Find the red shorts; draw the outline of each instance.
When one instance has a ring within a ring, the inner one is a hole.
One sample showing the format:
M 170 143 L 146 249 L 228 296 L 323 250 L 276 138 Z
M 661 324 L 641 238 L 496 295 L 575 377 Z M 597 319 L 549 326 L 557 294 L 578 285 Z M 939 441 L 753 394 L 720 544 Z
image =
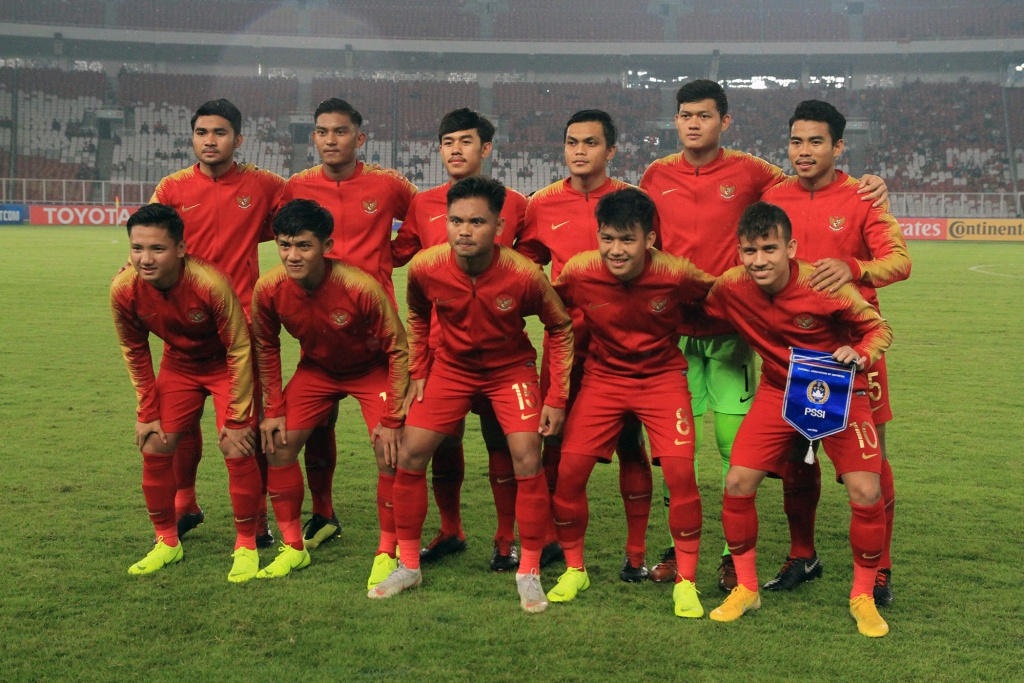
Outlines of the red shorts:
M 484 397 L 490 401 L 493 410 L 505 434 L 520 432 L 538 432 L 542 403 L 535 363 L 531 362 L 486 372 L 468 372 L 435 359 L 428 376 L 422 402 L 414 401 L 407 414 L 406 425 L 451 435 L 461 434 L 460 423 L 470 411 L 476 399 Z
M 168 433 L 178 433 L 188 431 L 200 420 L 207 395 L 213 397 L 217 430 L 223 429 L 228 407 L 231 401 L 231 382 L 227 363 L 225 358 L 196 363 L 172 361 L 165 356 L 156 379 L 155 388 L 159 398 L 161 428 Z M 252 404 L 253 413 L 249 419 L 250 426 L 256 428 L 259 404 L 254 400 Z M 254 390 L 258 392 L 258 386 L 254 384 Z
M 388 367 L 381 366 L 361 375 L 343 378 L 331 375 L 318 368 L 300 364 L 284 390 L 286 426 L 288 430 L 312 429 L 324 423 L 337 401 L 352 395 L 359 403 L 364 420 L 370 434 L 380 421 L 387 405 Z
M 734 442 L 729 464 L 769 472 L 781 477 L 785 464 L 795 449 L 805 447 L 808 441 L 782 418 L 783 391 L 762 381 L 758 388 L 749 412 L 743 420 Z M 870 406 L 866 396 L 855 391 L 851 401 L 847 429 L 822 439 L 825 452 L 835 467 L 837 479 L 847 472 L 862 471 L 880 473 L 881 461 L 878 436 L 872 418 Z
M 868 384 L 868 395 L 874 424 L 879 425 L 889 422 L 893 417 L 889 400 L 889 393 L 886 361 L 884 354 L 881 359 L 871 366 L 866 373 Z
M 562 443 L 562 452 L 594 457 L 604 461 L 609 461 L 628 417 L 634 416 L 645 426 L 650 442 L 652 459 L 656 464 L 661 457 L 682 457 L 692 460 L 694 456 L 694 441 L 691 397 L 684 372 L 678 371 L 642 378 L 611 377 L 585 373 L 581 388 L 568 418 Z

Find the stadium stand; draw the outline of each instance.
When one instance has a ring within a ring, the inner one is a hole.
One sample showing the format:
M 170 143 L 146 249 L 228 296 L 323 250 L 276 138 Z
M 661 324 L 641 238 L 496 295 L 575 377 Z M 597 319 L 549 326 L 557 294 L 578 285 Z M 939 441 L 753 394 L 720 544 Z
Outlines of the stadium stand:
M 313 9 L 313 34 L 319 36 L 370 38 L 386 37 L 395 38 L 443 38 L 447 40 L 469 39 L 477 41 L 480 37 L 480 19 L 465 11 L 461 2 L 450 2 L 445 7 L 429 6 L 408 0 L 396 2 L 382 3 L 371 0 L 353 0 L 344 2 L 331 2 L 328 7 Z

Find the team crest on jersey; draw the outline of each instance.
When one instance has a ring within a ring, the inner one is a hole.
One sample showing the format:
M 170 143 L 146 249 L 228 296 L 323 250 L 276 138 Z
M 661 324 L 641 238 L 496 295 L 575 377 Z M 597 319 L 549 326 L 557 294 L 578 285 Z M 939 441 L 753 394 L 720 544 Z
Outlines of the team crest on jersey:
M 731 200 L 735 198 L 736 194 L 736 185 L 729 185 L 723 184 L 719 186 L 719 191 L 721 198 L 727 200 Z
M 841 231 L 845 226 L 846 220 L 845 216 L 830 216 L 828 220 L 829 226 L 830 229 L 837 232 Z
M 236 196 L 236 202 L 239 208 L 243 209 L 247 209 L 251 207 L 251 196 L 242 196 L 238 195 L 240 196 Z
M 793 320 L 794 324 L 801 329 L 807 330 L 815 326 L 815 318 L 808 314 L 800 314 L 795 316 Z
M 330 318 L 335 325 L 339 327 L 344 327 L 350 323 L 350 316 L 348 312 L 341 310 L 335 310 L 330 313 Z
M 191 322 L 196 323 L 200 323 L 207 319 L 207 314 L 204 310 L 200 309 L 191 309 L 187 311 L 187 316 Z
M 364 212 L 371 215 L 375 213 L 378 209 L 378 200 L 373 197 L 365 197 L 362 201 L 362 205 Z
M 666 309 L 669 303 L 669 299 L 664 296 L 658 296 L 653 298 L 649 302 L 649 310 L 654 313 L 661 313 Z
M 830 390 L 828 385 L 824 380 L 817 379 L 809 383 L 807 390 L 807 398 L 811 403 L 819 405 L 826 403 L 830 394 Z
M 494 303 L 497 309 L 503 312 L 506 312 L 512 309 L 514 305 L 514 300 L 512 296 L 505 294 L 500 294 L 495 298 Z

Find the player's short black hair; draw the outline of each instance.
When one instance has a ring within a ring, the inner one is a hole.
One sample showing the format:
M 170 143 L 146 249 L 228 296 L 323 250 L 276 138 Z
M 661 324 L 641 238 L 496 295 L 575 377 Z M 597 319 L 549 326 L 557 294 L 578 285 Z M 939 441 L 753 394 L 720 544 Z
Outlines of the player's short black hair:
M 219 116 L 227 120 L 231 126 L 236 136 L 241 134 L 242 130 L 242 115 L 239 109 L 230 101 L 222 98 L 205 102 L 197 109 L 191 119 L 191 129 L 194 130 L 198 118 L 202 116 Z
M 157 203 L 152 203 L 141 207 L 127 219 L 127 232 L 130 239 L 132 230 L 136 226 L 161 227 L 167 230 L 169 236 L 177 243 L 181 242 L 184 238 L 184 222 L 175 208 L 168 205 Z
M 294 199 L 285 204 L 275 215 L 273 221 L 273 228 L 275 235 L 279 236 L 283 235 L 293 237 L 304 231 L 310 230 L 322 243 L 332 236 L 334 225 L 334 219 L 330 212 L 313 200 L 303 199 Z
M 602 126 L 606 144 L 609 148 L 615 146 L 617 138 L 617 131 L 616 126 L 611 116 L 606 111 L 595 109 L 587 109 L 578 111 L 571 116 L 566 124 L 563 134 L 563 141 L 567 135 L 568 129 L 572 125 L 577 123 L 592 122 L 599 122 Z
M 842 139 L 845 131 L 846 117 L 841 113 L 830 103 L 818 100 L 806 100 L 799 103 L 789 121 L 790 130 L 796 121 L 811 121 L 827 123 L 832 140 L 832 145 L 835 146 L 838 141 Z
M 737 231 L 737 237 L 741 240 L 746 240 L 751 243 L 758 239 L 765 239 L 774 234 L 778 234 L 787 244 L 792 238 L 792 226 L 789 218 L 785 211 L 779 206 L 762 201 L 758 201 L 748 207 L 741 216 Z
M 475 129 L 482 143 L 492 142 L 495 131 L 494 124 L 478 112 L 465 107 L 448 112 L 440 121 L 438 132 L 439 143 L 445 135 L 459 131 Z
M 654 203 L 647 194 L 635 188 L 625 188 L 605 195 L 597 203 L 595 213 L 599 228 L 607 226 L 623 233 L 630 231 L 636 227 L 640 228 L 645 237 L 653 230 L 654 218 L 656 214 L 656 208 Z
M 471 176 L 453 184 L 447 192 L 447 206 L 450 207 L 456 200 L 478 197 L 482 197 L 487 201 L 489 208 L 495 216 L 499 216 L 502 210 L 506 195 L 506 188 L 498 181 L 486 176 Z
M 314 123 L 323 113 L 335 113 L 347 115 L 355 127 L 361 127 L 363 121 L 363 117 L 355 107 L 345 100 L 338 98 L 329 98 L 320 102 L 317 106 L 314 112 Z
M 725 91 L 718 82 L 706 79 L 698 79 L 685 84 L 676 92 L 677 111 L 682 104 L 702 101 L 706 99 L 713 99 L 720 115 L 724 117 L 728 112 L 728 101 Z

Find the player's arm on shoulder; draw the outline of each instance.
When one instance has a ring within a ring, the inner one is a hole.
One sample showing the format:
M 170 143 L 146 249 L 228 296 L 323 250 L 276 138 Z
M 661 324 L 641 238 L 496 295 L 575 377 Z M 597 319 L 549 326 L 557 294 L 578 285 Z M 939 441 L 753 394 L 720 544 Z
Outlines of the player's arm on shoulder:
M 898 221 L 887 209 L 872 207 L 868 213 L 867 223 L 864 228 L 864 237 L 872 257 L 870 261 L 858 261 L 854 263 L 860 272 L 854 275 L 856 280 L 877 287 L 882 287 L 909 278 L 912 266 L 909 251 Z
M 838 292 L 842 286 L 855 280 L 852 266 L 848 261 L 838 258 L 827 258 L 817 260 L 812 264 L 814 268 L 810 280 L 811 286 L 818 291 L 826 290 L 831 293 Z
M 860 179 L 857 192 L 861 197 L 861 201 L 871 201 L 873 207 L 882 207 L 887 205 L 889 196 L 887 185 L 882 177 L 870 174 L 864 174 Z

